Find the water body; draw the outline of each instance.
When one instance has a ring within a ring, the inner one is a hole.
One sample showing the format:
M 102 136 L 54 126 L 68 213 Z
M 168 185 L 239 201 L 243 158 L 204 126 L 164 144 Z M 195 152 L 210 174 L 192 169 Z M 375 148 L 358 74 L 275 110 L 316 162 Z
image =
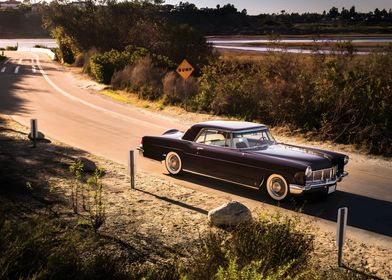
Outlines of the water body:
M 238 46 L 234 46 L 216 45 L 212 45 L 217 49 L 240 50 L 242 51 L 263 52 L 280 52 L 297 53 L 308 54 L 312 54 L 316 53 L 314 51 L 309 49 L 293 48 L 282 48 L 272 47 L 274 48 L 268 47 L 258 47 Z M 333 52 L 334 51 L 328 50 L 319 50 L 318 53 L 329 54 Z M 369 54 L 369 52 L 355 52 L 355 54 L 359 54 L 361 55 L 365 54 Z
M 240 44 L 263 43 L 267 43 L 272 41 L 265 39 L 207 39 L 208 42 L 212 44 L 214 48 L 221 49 L 227 49 L 247 51 L 266 52 L 278 52 L 301 53 L 307 54 L 308 53 L 313 53 L 312 50 L 297 48 L 281 48 L 275 47 L 275 48 L 260 46 L 246 46 L 224 45 L 227 44 Z M 57 48 L 58 46 L 54 39 L 46 38 L 42 39 L 0 39 L 0 47 L 4 48 L 8 46 L 17 46 L 21 48 L 31 48 L 35 45 L 42 45 L 51 48 Z M 354 37 L 349 40 L 353 42 L 363 43 L 367 42 L 372 43 L 392 43 L 392 38 L 368 38 Z M 284 39 L 278 41 L 284 43 L 310 43 L 315 41 L 310 39 Z M 348 38 L 344 38 L 340 39 L 324 39 L 316 40 L 316 42 L 322 43 L 329 42 L 337 42 Z M 322 53 L 331 53 L 327 50 L 323 50 Z M 368 52 L 356 52 L 359 54 L 365 54 Z
M 350 41 L 354 43 L 392 43 L 392 38 L 349 38 L 343 37 L 339 39 L 335 38 L 319 39 L 282 39 L 277 41 L 281 43 L 314 43 L 312 42 L 321 43 L 333 43 L 345 41 Z M 272 40 L 264 39 L 207 39 L 208 42 L 212 44 L 241 44 L 262 43 L 270 43 Z
M 46 39 L 42 39 L 0 39 L 0 47 L 4 48 L 8 46 L 17 46 L 23 48 L 31 48 L 35 46 L 36 45 L 40 45 L 45 46 L 49 48 L 57 48 L 58 46 L 55 40 L 50 38 Z

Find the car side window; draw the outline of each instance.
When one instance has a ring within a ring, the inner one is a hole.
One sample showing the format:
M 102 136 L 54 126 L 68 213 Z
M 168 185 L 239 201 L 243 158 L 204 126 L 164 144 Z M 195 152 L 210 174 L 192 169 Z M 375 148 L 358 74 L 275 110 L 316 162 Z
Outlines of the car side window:
M 195 142 L 198 143 L 205 143 L 206 131 L 207 130 L 203 130 L 196 139 Z
M 197 143 L 201 143 L 209 145 L 224 147 L 230 147 L 231 141 L 231 137 L 229 132 L 222 131 L 218 130 L 206 129 L 199 135 L 195 141 Z

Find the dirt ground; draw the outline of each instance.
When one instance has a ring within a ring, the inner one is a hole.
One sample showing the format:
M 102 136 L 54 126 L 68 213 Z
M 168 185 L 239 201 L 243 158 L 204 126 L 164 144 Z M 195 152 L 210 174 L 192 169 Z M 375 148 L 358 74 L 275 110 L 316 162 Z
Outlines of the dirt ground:
M 189 256 L 192 246 L 202 234 L 211 230 L 207 218 L 208 211 L 225 203 L 229 199 L 222 197 L 216 197 L 177 185 L 143 172 L 138 172 L 136 178 L 136 189 L 131 189 L 125 166 L 86 153 L 53 140 L 39 142 L 37 148 L 32 148 L 32 143 L 27 140 L 28 130 L 6 116 L 0 116 L 0 202 L 4 210 L 9 214 L 16 209 L 23 212 L 40 214 L 50 212 L 65 219 L 76 219 L 81 218 L 73 214 L 70 204 L 71 188 L 74 181 L 68 170 L 69 166 L 74 162 L 76 157 L 83 156 L 89 158 L 105 169 L 104 182 L 104 197 L 107 215 L 106 221 L 99 233 L 110 236 L 138 250 L 139 256 L 148 256 L 148 261 L 155 263 L 163 263 Z M 344 261 L 348 266 L 383 279 L 392 279 L 392 250 L 358 243 L 352 240 L 347 240 L 344 253 Z M 313 262 L 321 269 L 336 267 L 336 250 L 335 236 L 314 227 L 315 247 Z M 253 210 L 255 218 L 263 209 Z M 307 226 L 313 221 L 306 221 L 303 226 Z M 31 184 L 31 188 L 25 187 Z

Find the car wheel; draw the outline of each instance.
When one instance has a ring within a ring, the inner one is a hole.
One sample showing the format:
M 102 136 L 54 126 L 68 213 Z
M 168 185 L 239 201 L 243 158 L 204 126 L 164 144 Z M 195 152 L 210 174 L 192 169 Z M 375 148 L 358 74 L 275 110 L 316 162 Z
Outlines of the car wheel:
M 277 174 L 273 174 L 268 177 L 268 179 L 266 183 L 266 189 L 268 193 L 271 198 L 277 201 L 281 201 L 285 199 L 288 196 L 289 192 L 288 184 L 287 183 L 283 176 Z
M 169 152 L 166 156 L 165 161 L 165 165 L 168 172 L 173 175 L 177 175 L 177 174 L 181 173 L 182 169 L 182 162 L 180 156 L 175 152 Z

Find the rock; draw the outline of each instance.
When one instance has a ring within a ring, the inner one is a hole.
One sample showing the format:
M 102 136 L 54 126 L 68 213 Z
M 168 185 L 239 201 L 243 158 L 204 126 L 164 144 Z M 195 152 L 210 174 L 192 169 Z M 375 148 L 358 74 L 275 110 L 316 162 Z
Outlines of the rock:
M 209 211 L 208 218 L 211 224 L 215 226 L 234 226 L 243 223 L 252 222 L 252 217 L 251 212 L 246 206 L 239 202 L 235 201 L 230 202 L 225 204 L 219 207 Z
M 38 137 L 36 137 L 36 140 L 43 140 L 45 139 L 45 135 L 41 132 L 38 131 Z M 28 135 L 28 137 L 31 141 L 32 140 L 32 136 L 31 131 Z
M 75 160 L 76 162 L 80 161 L 83 165 L 83 171 L 87 173 L 94 173 L 97 168 L 96 164 L 92 161 L 84 157 L 79 157 Z

